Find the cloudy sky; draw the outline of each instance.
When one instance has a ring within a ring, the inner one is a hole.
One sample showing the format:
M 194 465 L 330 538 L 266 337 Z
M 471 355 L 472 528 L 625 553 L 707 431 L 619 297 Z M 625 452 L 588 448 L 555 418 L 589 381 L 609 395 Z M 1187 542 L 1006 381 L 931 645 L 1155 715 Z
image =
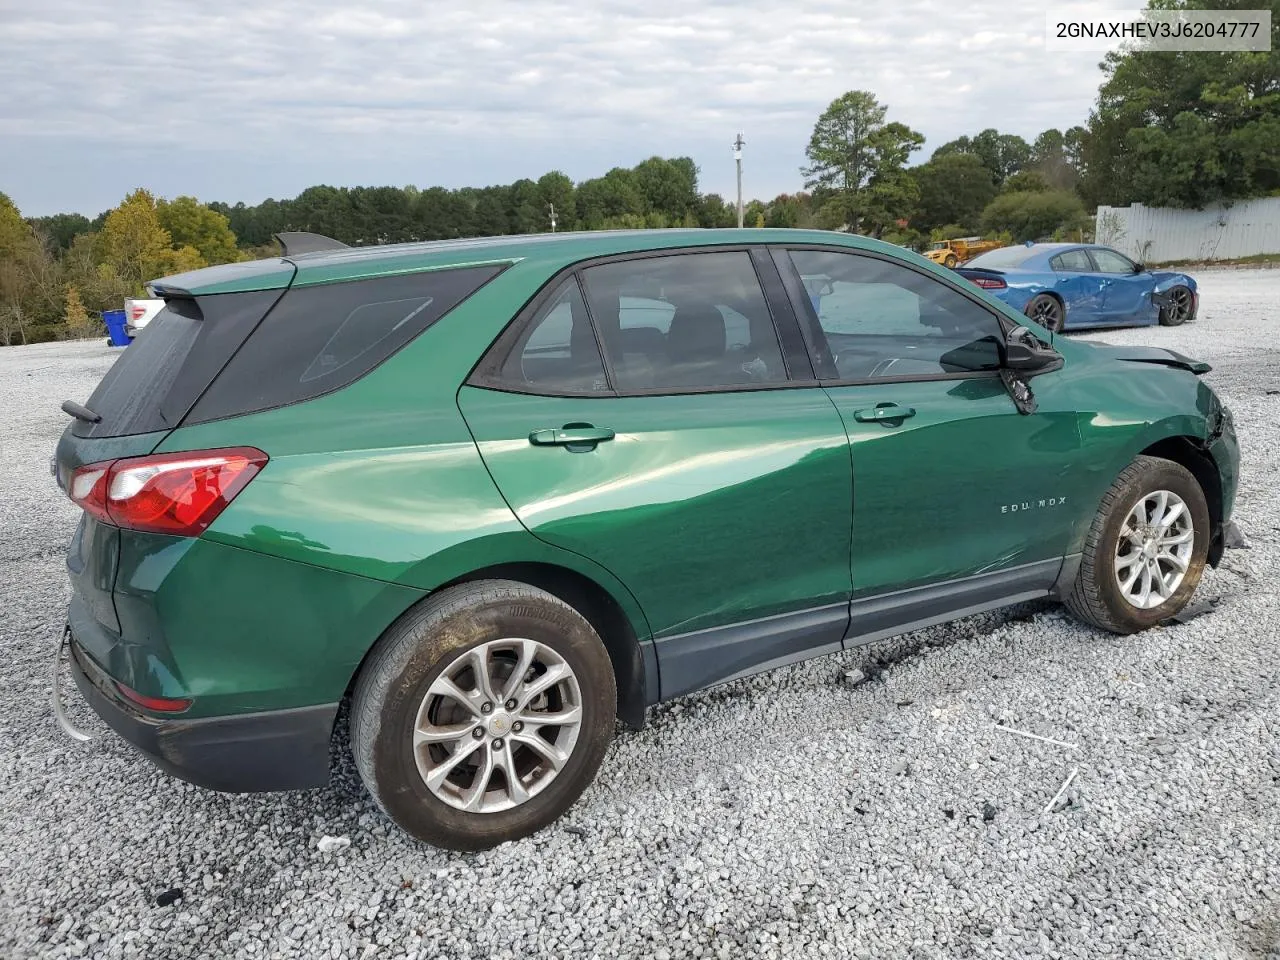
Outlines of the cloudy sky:
M 0 186 L 28 216 L 73 210 L 94 216 L 140 184 L 161 195 L 250 202 L 294 195 L 310 184 L 485 185 L 562 170 L 578 181 L 655 154 L 692 156 L 701 168 L 701 188 L 730 196 L 735 188 L 730 143 L 738 129 L 745 134 L 745 194 L 764 198 L 800 188 L 805 145 L 816 117 L 833 98 L 850 89 L 870 89 L 897 119 L 928 137 L 918 160 L 949 139 L 990 126 L 1031 138 L 1046 127 L 1084 123 L 1100 80 L 1099 53 L 1045 51 L 1045 2 L 943 0 L 730 0 L 253 0 L 0 0 Z

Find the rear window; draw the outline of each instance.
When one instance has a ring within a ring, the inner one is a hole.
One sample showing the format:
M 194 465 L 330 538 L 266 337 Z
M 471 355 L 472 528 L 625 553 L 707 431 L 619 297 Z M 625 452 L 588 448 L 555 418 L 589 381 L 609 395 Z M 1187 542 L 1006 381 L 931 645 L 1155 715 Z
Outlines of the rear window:
M 332 392 L 362 377 L 407 344 L 501 271 L 500 264 L 325 284 L 290 289 L 229 362 L 189 414 L 185 423 L 200 423 L 292 404 Z
M 76 419 L 71 427 L 74 435 L 86 437 L 114 437 L 175 428 L 231 356 L 280 297 L 280 289 L 172 300 L 141 330 L 132 344 L 124 350 L 85 403 L 102 419 L 93 425 Z
M 964 264 L 965 268 L 1014 268 L 1020 266 L 1038 252 L 1034 248 L 1023 246 L 996 249 L 980 255 Z

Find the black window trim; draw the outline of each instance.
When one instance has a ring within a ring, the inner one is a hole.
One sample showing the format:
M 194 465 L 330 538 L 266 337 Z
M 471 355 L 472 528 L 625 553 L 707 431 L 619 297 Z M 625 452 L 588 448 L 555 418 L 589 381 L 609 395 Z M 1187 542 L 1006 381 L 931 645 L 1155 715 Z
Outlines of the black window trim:
M 759 249 L 768 257 L 767 243 L 735 243 L 653 248 L 591 257 L 562 267 L 549 277 L 522 306 L 484 352 L 463 381 L 463 385 L 505 393 L 553 398 L 599 399 L 640 396 L 680 396 L 713 393 L 735 393 L 818 387 L 818 379 L 792 379 L 791 361 L 800 331 L 792 329 L 790 352 L 782 330 L 787 323 L 800 327 L 789 300 L 783 301 L 776 286 L 772 295 L 753 250 Z M 592 267 L 614 263 L 692 254 L 728 253 L 747 252 L 772 321 L 788 379 L 771 383 L 715 385 L 618 390 L 605 345 L 595 322 L 582 273 Z M 610 387 L 609 391 L 575 391 L 562 389 L 526 388 L 501 379 L 501 368 L 511 350 L 545 303 L 569 277 L 573 277 L 582 295 Z M 797 373 L 812 372 L 811 362 L 807 361 Z
M 769 244 L 784 257 L 778 267 L 785 277 L 789 274 L 793 281 L 787 285 L 788 296 L 792 299 L 792 310 L 798 317 L 803 316 L 802 328 L 806 328 L 806 343 L 812 352 L 818 342 L 826 349 L 812 357 L 815 369 L 819 369 L 821 356 L 829 356 L 830 352 L 824 332 L 812 310 L 805 310 L 803 304 L 807 294 L 800 303 L 796 302 L 796 292 L 804 290 L 798 269 L 789 255 L 791 250 L 811 250 L 864 256 L 897 265 L 942 284 L 976 305 L 996 319 L 1004 339 L 1018 325 L 998 311 L 994 311 L 976 296 L 959 285 L 904 260 L 878 251 L 843 245 L 814 243 Z M 999 378 L 999 370 L 909 375 L 891 377 L 842 379 L 837 376 L 818 380 L 823 387 L 864 386 L 885 384 Z M 1002 358 L 1004 342 L 1000 344 Z M 783 271 L 784 262 L 788 269 Z

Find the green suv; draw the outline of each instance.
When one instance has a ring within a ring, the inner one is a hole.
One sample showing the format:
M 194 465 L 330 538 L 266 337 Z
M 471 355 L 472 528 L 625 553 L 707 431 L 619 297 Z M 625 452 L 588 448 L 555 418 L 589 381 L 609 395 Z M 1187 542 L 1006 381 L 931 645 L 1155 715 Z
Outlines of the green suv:
M 220 791 L 288 790 L 325 784 L 338 706 L 349 699 L 353 758 L 373 798 L 410 834 L 440 846 L 475 850 L 529 834 L 563 814 L 596 775 L 619 719 L 639 727 L 649 705 L 737 677 L 1031 598 L 1058 597 L 1084 622 L 1124 634 L 1155 625 L 1185 606 L 1206 565 L 1219 561 L 1237 484 L 1238 449 L 1230 413 L 1198 376 L 1209 367 L 1169 350 L 1063 341 L 925 258 L 863 237 L 800 230 L 663 231 L 516 237 L 318 251 L 200 270 L 152 284 L 167 305 L 71 416 L 54 463 L 61 488 L 85 510 L 67 559 L 73 587 L 64 641 L 79 690 L 106 722 L 168 773 Z

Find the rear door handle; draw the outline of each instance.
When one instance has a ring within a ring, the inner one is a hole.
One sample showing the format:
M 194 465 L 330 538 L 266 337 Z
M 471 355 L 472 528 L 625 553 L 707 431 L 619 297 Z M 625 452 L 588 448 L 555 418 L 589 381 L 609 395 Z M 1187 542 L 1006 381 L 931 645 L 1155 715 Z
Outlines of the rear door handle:
M 600 428 L 587 424 L 568 424 L 561 428 L 547 428 L 536 430 L 530 433 L 529 440 L 531 444 L 539 446 L 593 447 L 600 442 L 615 439 L 615 431 L 608 428 Z
M 877 404 L 874 408 L 863 409 L 855 411 L 854 417 L 857 422 L 867 423 L 876 422 L 900 421 L 914 416 L 916 412 L 914 408 L 900 406 L 894 402 Z

